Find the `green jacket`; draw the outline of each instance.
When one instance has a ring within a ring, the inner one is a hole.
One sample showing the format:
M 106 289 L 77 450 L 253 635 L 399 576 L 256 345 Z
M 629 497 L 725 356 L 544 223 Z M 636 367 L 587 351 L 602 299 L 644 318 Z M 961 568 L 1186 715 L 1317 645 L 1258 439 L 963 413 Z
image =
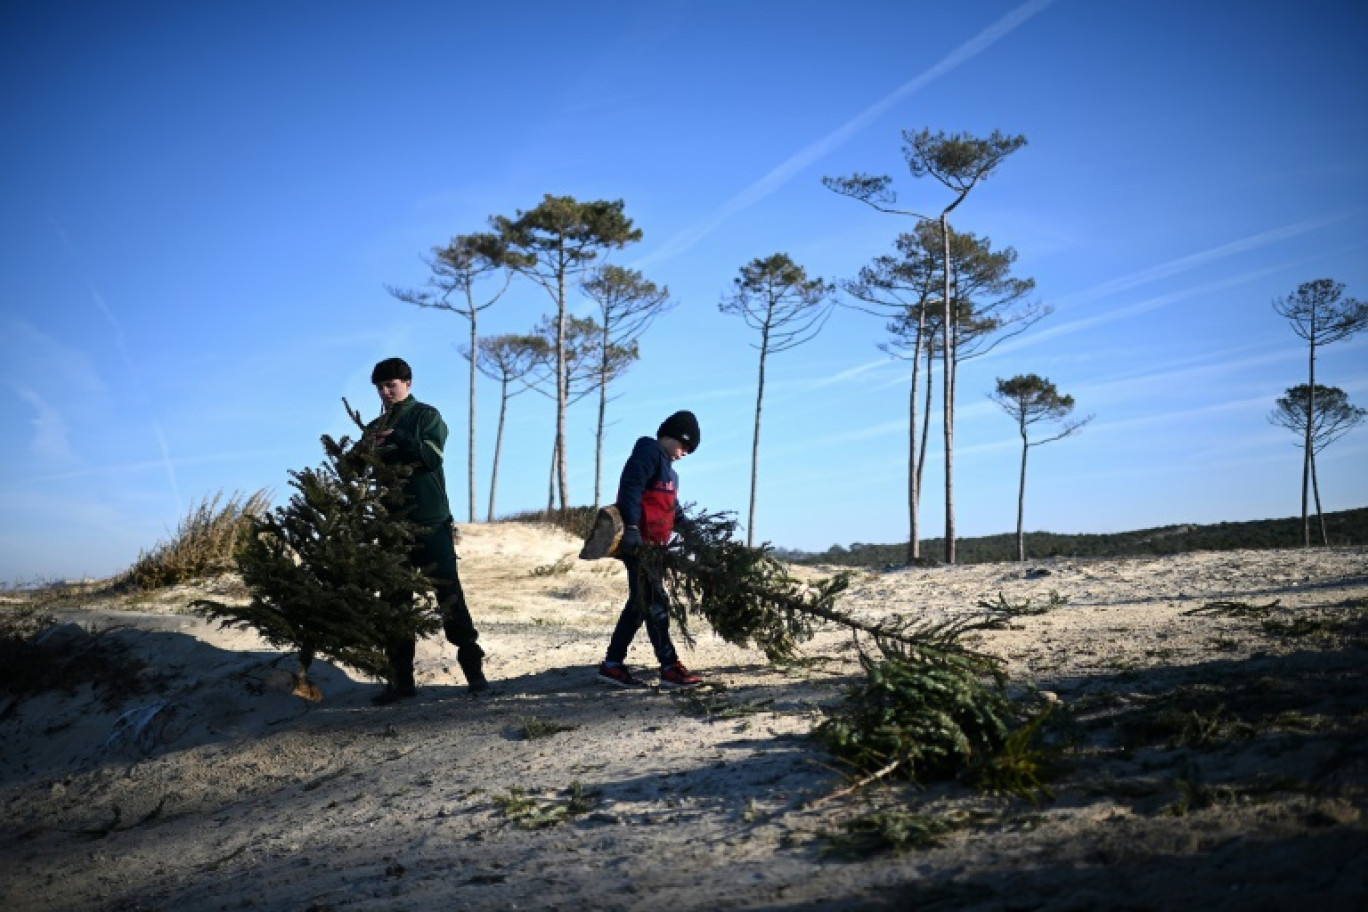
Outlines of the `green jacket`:
M 452 519 L 446 492 L 443 465 L 443 451 L 448 435 L 447 426 L 436 408 L 418 401 L 411 395 L 368 424 L 368 430 L 390 429 L 394 431 L 376 451 L 389 464 L 409 464 L 413 470 L 407 484 L 407 492 L 413 500 L 408 516 L 411 521 L 423 525 L 436 525 Z

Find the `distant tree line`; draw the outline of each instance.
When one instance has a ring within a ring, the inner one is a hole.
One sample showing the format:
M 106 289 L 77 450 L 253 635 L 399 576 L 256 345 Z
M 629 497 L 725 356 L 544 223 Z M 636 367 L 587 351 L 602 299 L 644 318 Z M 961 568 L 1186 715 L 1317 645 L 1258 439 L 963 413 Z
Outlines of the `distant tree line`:
M 1037 559 L 1052 557 L 1092 558 L 1167 555 L 1197 551 L 1254 550 L 1300 547 L 1302 543 L 1302 523 L 1299 517 L 1198 525 L 1175 525 L 1110 534 L 1060 534 L 1034 531 L 1025 535 L 1027 549 Z M 883 544 L 852 543 L 848 546 L 835 545 L 822 553 L 782 552 L 783 557 L 797 563 L 876 568 L 905 565 L 905 543 Z M 966 564 L 1017 561 L 1017 537 L 1010 533 L 959 540 L 959 561 Z M 1324 514 L 1330 544 L 1335 547 L 1368 546 L 1368 507 Z M 927 553 L 936 553 L 941 540 L 932 539 L 921 542 Z M 923 558 L 921 566 L 935 566 L 937 561 Z

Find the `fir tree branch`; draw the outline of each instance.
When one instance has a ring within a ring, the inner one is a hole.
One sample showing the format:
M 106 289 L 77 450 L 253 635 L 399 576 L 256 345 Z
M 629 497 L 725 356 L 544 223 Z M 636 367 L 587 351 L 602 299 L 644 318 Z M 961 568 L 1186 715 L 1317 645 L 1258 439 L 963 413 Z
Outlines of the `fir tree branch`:
M 991 627 L 992 620 L 985 615 L 936 625 L 902 618 L 881 622 L 865 621 L 835 607 L 837 597 L 849 587 L 849 575 L 844 573 L 808 584 L 791 577 L 767 545 L 752 549 L 732 538 L 738 524 L 733 514 L 697 511 L 687 506 L 676 538 L 667 545 L 643 547 L 639 560 L 645 572 L 658 574 L 669 598 L 671 615 L 687 642 L 693 642 L 688 627 L 689 616 L 702 616 L 723 640 L 738 646 L 756 645 L 772 662 L 792 658 L 800 641 L 810 639 L 818 622 L 832 623 L 872 638 L 882 652 L 933 664 L 963 667 L 978 673 L 997 674 L 998 659 L 969 649 L 957 641 L 968 630 Z

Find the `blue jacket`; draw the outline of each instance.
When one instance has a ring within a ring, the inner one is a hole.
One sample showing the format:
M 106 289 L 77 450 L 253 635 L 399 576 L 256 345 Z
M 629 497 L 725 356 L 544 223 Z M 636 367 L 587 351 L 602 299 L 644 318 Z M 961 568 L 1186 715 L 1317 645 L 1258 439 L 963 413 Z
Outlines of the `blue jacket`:
M 655 437 L 640 437 L 622 470 L 617 496 L 616 504 L 625 525 L 638 527 L 644 541 L 659 544 L 668 542 L 673 532 L 677 507 L 678 477 L 668 456 Z

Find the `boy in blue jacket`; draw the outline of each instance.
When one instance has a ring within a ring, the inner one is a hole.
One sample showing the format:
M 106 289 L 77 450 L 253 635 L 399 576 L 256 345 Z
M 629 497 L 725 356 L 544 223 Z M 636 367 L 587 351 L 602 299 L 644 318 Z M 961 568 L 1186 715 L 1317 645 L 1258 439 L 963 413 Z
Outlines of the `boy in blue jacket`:
M 634 637 L 644 623 L 660 669 L 660 685 L 667 688 L 687 688 L 701 685 L 702 679 L 691 673 L 681 664 L 669 634 L 668 598 L 658 577 L 642 566 L 637 556 L 643 542 L 663 545 L 669 541 L 682 511 L 678 503 L 678 476 L 671 464 L 697 449 L 700 439 L 699 423 L 691 411 L 677 411 L 660 424 L 656 437 L 640 437 L 622 471 L 616 503 L 625 528 L 617 550 L 626 567 L 629 583 L 629 598 L 615 626 L 605 657 L 598 670 L 598 677 L 613 685 L 628 688 L 649 686 L 631 673 L 624 661 Z

